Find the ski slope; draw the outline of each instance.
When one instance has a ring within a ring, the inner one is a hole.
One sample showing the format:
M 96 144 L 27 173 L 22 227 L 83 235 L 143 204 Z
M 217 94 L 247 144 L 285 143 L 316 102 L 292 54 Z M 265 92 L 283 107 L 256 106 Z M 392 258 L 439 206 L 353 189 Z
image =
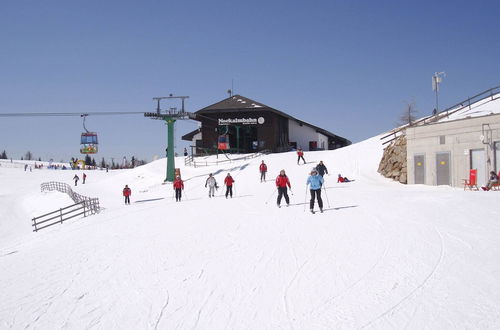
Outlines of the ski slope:
M 499 192 L 471 192 L 449 187 L 398 184 L 382 177 L 376 172 L 382 153 L 382 146 L 378 136 L 357 144 L 333 151 L 305 152 L 306 165 L 297 166 L 295 153 L 274 154 L 255 159 L 202 168 L 184 167 L 182 157 L 176 160 L 185 181 L 184 198 L 179 204 L 173 201 L 172 184 L 163 184 L 166 163 L 165 158 L 131 170 L 87 171 L 87 183 L 73 188 L 79 194 L 99 198 L 104 209 L 97 215 L 70 221 L 35 233 L 31 232 L 30 218 L 73 203 L 66 195 L 56 192 L 40 193 L 40 183 L 53 180 L 72 184 L 73 175 L 82 171 L 42 170 L 25 171 L 21 168 L 0 166 L 0 329 L 387 329 L 457 328 L 478 329 L 500 329 L 500 225 Z M 322 159 L 329 171 L 323 196 L 325 213 L 308 213 L 306 182 L 308 173 Z M 220 187 L 228 171 L 235 178 L 234 197 L 226 200 L 219 189 L 215 198 L 209 198 L 204 183 L 209 173 L 214 173 Z M 277 208 L 274 179 L 284 168 L 292 183 L 291 206 Z M 268 181 L 260 184 L 258 168 L 262 159 L 268 164 Z M 131 205 L 124 206 L 121 191 L 126 183 L 132 188 Z M 356 181 L 340 184 L 335 181 L 339 173 Z

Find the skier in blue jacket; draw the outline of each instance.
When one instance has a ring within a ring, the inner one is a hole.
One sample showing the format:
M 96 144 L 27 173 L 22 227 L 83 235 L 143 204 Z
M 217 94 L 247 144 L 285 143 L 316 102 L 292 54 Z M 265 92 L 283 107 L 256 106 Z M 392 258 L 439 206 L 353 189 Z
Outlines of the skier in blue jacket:
M 309 177 L 308 177 L 306 185 L 309 185 L 311 197 L 310 202 L 310 209 L 311 213 L 314 213 L 314 206 L 315 198 L 317 198 L 319 207 L 320 208 L 320 212 L 323 212 L 323 202 L 321 196 L 321 188 L 324 182 L 324 180 L 322 176 L 318 175 L 317 169 L 313 169 L 311 172 Z

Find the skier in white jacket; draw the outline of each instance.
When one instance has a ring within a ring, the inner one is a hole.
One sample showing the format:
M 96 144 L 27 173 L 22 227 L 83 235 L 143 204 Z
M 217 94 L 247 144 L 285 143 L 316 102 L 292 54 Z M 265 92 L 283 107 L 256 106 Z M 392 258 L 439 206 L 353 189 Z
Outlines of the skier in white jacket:
M 214 197 L 215 195 L 215 189 L 218 189 L 218 186 L 215 177 L 214 178 L 211 172 L 209 175 L 209 176 L 206 181 L 205 186 L 206 188 L 208 184 L 209 190 L 209 197 Z

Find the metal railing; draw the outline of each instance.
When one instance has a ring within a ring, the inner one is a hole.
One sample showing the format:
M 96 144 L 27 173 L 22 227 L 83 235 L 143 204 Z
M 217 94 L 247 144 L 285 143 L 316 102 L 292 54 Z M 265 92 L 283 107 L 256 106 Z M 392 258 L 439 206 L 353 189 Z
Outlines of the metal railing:
M 193 156 L 191 155 L 187 155 L 189 156 L 186 156 L 184 160 L 185 166 L 191 166 L 193 161 Z
M 41 183 L 41 191 L 51 191 L 55 190 L 64 193 L 68 194 L 71 199 L 76 203 L 61 209 L 33 218 L 32 220 L 34 229 L 35 232 L 39 230 L 53 225 L 58 223 L 62 223 L 67 220 L 83 214 L 84 217 L 98 213 L 100 209 L 99 200 L 98 198 L 92 198 L 75 193 L 68 184 L 59 182 L 52 182 Z M 44 225 L 40 227 L 43 223 Z
M 269 153 L 269 151 L 267 150 L 262 150 L 262 151 L 244 156 L 234 158 L 230 158 L 226 153 L 222 154 L 226 157 L 226 159 L 220 160 L 205 160 L 205 161 L 197 159 L 196 157 L 191 160 L 190 165 L 194 166 L 196 169 L 196 167 L 200 167 L 216 165 L 234 162 L 237 161 L 246 160 L 256 158 Z
M 468 98 L 465 100 L 447 108 L 434 115 L 425 117 L 413 122 L 410 126 L 408 124 L 393 130 L 386 135 L 380 138 L 382 140 L 392 136 L 390 140 L 383 142 L 383 144 L 389 143 L 398 137 L 401 132 L 412 126 L 423 125 L 434 122 L 438 121 L 440 119 L 448 116 L 466 108 L 471 109 L 472 105 L 478 102 L 485 100 L 488 102 L 493 101 L 500 98 L 500 86 L 497 86 L 480 93 Z

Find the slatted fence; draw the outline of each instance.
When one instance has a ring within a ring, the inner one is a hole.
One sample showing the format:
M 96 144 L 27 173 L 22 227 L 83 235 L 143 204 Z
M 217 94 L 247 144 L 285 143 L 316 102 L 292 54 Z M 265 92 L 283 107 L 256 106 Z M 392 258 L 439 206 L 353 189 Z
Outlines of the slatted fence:
M 100 209 L 99 200 L 98 198 L 92 198 L 75 193 L 71 188 L 71 186 L 67 184 L 59 182 L 48 182 L 41 184 L 41 191 L 51 191 L 55 190 L 64 193 L 68 194 L 75 204 L 50 212 L 32 219 L 32 223 L 33 231 L 37 232 L 37 231 L 51 226 L 57 224 L 61 224 L 65 221 L 75 217 L 82 216 L 83 214 L 84 217 L 98 213 Z

